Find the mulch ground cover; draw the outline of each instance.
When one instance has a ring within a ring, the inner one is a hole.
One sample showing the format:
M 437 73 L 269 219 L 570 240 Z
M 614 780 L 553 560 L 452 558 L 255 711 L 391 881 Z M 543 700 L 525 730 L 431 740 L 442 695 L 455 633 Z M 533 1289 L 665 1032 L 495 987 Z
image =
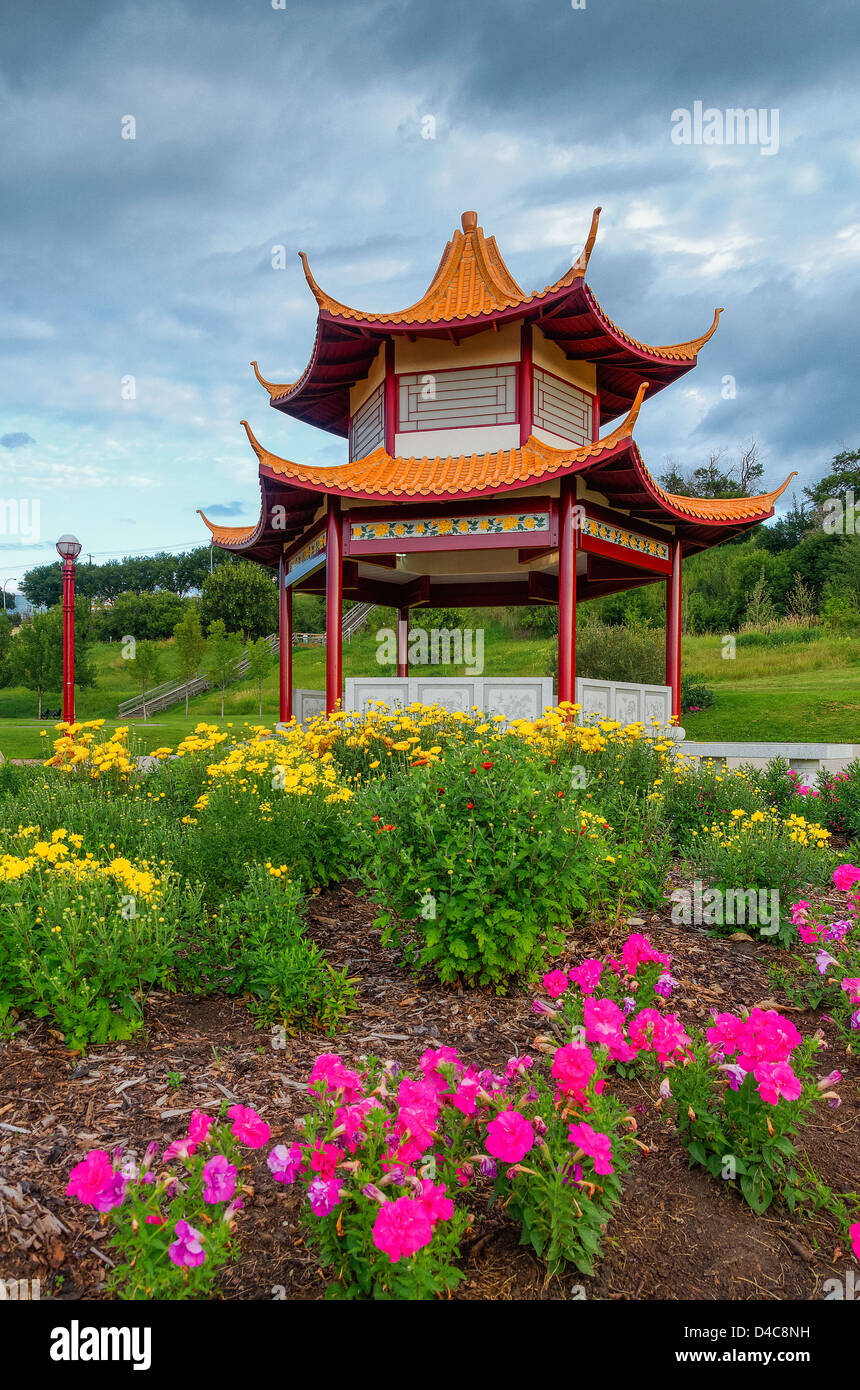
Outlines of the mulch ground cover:
M 540 1021 L 532 1011 L 533 993 L 521 989 L 502 997 L 448 988 L 399 968 L 395 952 L 382 946 L 371 906 L 346 885 L 316 895 L 308 906 L 309 933 L 338 968 L 346 964 L 359 982 L 359 1007 L 333 1039 L 305 1033 L 276 1048 L 239 999 L 153 994 L 146 1005 L 147 1030 L 131 1043 L 92 1048 L 85 1057 L 70 1053 L 46 1024 L 27 1019 L 21 1032 L 0 1047 L 0 1278 L 39 1278 L 43 1297 L 98 1299 L 109 1267 L 108 1234 L 95 1213 L 63 1195 L 70 1169 L 89 1149 L 121 1146 L 140 1157 L 150 1139 L 164 1144 L 184 1135 L 191 1110 L 217 1108 L 223 1099 L 254 1106 L 272 1127 L 272 1144 L 295 1139 L 294 1120 L 307 1110 L 306 1077 L 319 1051 L 339 1051 L 350 1065 L 367 1052 L 414 1066 L 428 1045 L 453 1044 L 468 1063 L 502 1069 L 510 1055 L 530 1052 Z M 486 1216 L 479 1188 L 472 1208 L 480 1218 L 462 1246 L 466 1278 L 455 1293 L 458 1299 L 640 1299 L 820 1299 L 824 1280 L 843 1277 L 851 1262 L 832 1217 L 792 1215 L 776 1202 L 764 1216 L 755 1216 L 736 1193 L 690 1163 L 658 1101 L 658 1080 L 651 1078 L 613 1081 L 615 1093 L 627 1102 L 649 1153 L 639 1152 L 591 1279 L 572 1271 L 550 1280 L 499 1207 Z M 680 984 L 670 1003 L 686 1024 L 705 1026 L 712 1012 L 786 1001 L 769 979 L 768 966 L 786 953 L 758 941 L 712 937 L 706 929 L 674 925 L 666 913 L 655 913 L 640 927 L 660 950 L 674 953 L 673 974 Z M 229 1300 L 320 1299 L 326 1286 L 300 1236 L 297 1193 L 273 1182 L 264 1163 L 269 1146 L 253 1153 L 243 1177 L 253 1193 L 239 1219 L 242 1258 L 225 1272 L 224 1293 Z M 860 1190 L 860 1058 L 845 1058 L 834 1038 L 821 1056 L 821 1074 L 837 1067 L 844 1073 L 839 1110 L 822 1105 L 801 1135 L 801 1149 L 821 1179 L 838 1193 Z M 616 930 L 577 924 L 565 964 L 619 945 L 631 928 L 622 922 Z M 805 1035 L 821 1026 L 818 1014 L 792 1011 L 790 1016 Z

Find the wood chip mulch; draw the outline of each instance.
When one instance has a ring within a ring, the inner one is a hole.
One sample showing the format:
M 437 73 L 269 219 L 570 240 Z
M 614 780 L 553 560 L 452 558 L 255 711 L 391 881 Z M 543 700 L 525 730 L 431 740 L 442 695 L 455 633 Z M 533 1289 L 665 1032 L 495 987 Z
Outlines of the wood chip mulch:
M 152 994 L 146 1005 L 147 1030 L 132 1043 L 94 1048 L 84 1057 L 70 1053 L 46 1024 L 26 1018 L 22 1031 L 0 1047 L 0 1278 L 40 1278 L 42 1297 L 98 1299 L 109 1267 L 108 1235 L 95 1213 L 63 1195 L 70 1168 L 90 1149 L 120 1146 L 138 1159 L 152 1138 L 164 1145 L 184 1134 L 190 1111 L 236 1101 L 256 1107 L 272 1128 L 272 1145 L 297 1138 L 293 1121 L 307 1110 L 306 1077 L 319 1051 L 339 1051 L 349 1063 L 370 1052 L 415 1066 L 426 1046 L 445 1042 L 475 1066 L 501 1068 L 514 1053 L 528 1052 L 538 1028 L 529 991 L 502 996 L 447 988 L 399 968 L 395 952 L 382 947 L 369 904 L 346 885 L 319 894 L 309 903 L 309 932 L 336 965 L 359 977 L 359 1007 L 333 1039 L 301 1034 L 277 1050 L 239 999 Z M 603 1299 L 819 1299 L 825 1279 L 844 1276 L 854 1262 L 832 1217 L 791 1215 L 776 1202 L 764 1216 L 755 1217 L 738 1195 L 695 1168 L 656 1101 L 657 1082 L 614 1079 L 614 1091 L 628 1103 L 649 1153 L 639 1152 L 592 1278 L 571 1272 L 550 1280 L 530 1251 L 518 1245 L 518 1230 L 498 1210 L 484 1217 L 477 1194 L 472 1208 L 481 1216 L 462 1247 L 466 1278 L 454 1295 L 460 1299 L 565 1299 L 582 1296 Z M 671 1003 L 686 1024 L 706 1025 L 711 1012 L 774 1001 L 787 1004 L 768 978 L 768 964 L 786 959 L 780 949 L 760 942 L 710 937 L 705 929 L 673 925 L 666 913 L 653 913 L 639 926 L 659 949 L 672 952 L 678 988 Z M 300 1240 L 296 1191 L 274 1183 L 264 1165 L 269 1146 L 252 1154 L 245 1178 L 255 1190 L 240 1218 L 241 1258 L 224 1276 L 226 1299 L 321 1299 L 326 1284 Z M 830 1034 L 830 1050 L 821 1055 L 821 1073 L 841 1069 L 841 1108 L 820 1107 L 802 1136 L 803 1151 L 822 1180 L 840 1194 L 860 1190 L 860 1057 L 846 1058 Z M 631 928 L 622 923 L 616 931 L 582 924 L 571 932 L 566 965 L 620 944 Z M 819 1015 L 794 1011 L 791 1016 L 805 1035 L 820 1027 Z

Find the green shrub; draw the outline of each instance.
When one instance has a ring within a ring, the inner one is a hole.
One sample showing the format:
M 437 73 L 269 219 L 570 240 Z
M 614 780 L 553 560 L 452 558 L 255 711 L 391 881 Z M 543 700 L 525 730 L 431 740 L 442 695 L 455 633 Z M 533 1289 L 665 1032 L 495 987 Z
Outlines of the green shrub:
M 226 901 L 215 914 L 201 924 L 189 938 L 176 970 L 183 984 L 210 992 L 219 988 L 230 994 L 250 994 L 250 1011 L 258 1018 L 260 1027 L 281 1023 L 289 1032 L 312 1027 L 332 1034 L 349 1009 L 355 1007 L 355 981 L 347 977 L 346 970 L 336 971 L 316 944 L 307 940 L 301 914 L 302 896 L 299 887 L 284 875 L 283 869 L 252 865 L 244 892 Z
M 405 946 L 407 961 L 432 967 L 443 981 L 504 988 L 511 978 L 535 974 L 548 952 L 560 950 L 564 927 L 588 910 L 617 903 L 624 889 L 619 887 L 619 869 L 603 819 L 583 807 L 582 793 L 571 788 L 569 767 L 548 764 L 540 752 L 510 737 L 482 746 L 449 747 L 435 766 L 419 768 L 402 780 L 371 784 L 358 795 L 354 810 L 358 840 L 355 856 L 367 885 L 381 907 L 386 940 Z M 413 929 L 408 941 L 402 923 Z
M 596 679 L 661 685 L 665 683 L 665 637 L 662 629 L 587 621 L 578 626 L 576 636 L 576 670 L 578 676 Z M 557 649 L 550 655 L 551 673 L 557 677 Z
M 860 759 L 856 759 L 841 772 L 820 772 L 818 779 L 818 796 L 808 800 L 809 813 L 821 817 L 830 830 L 853 840 L 860 836 Z
M 704 678 L 699 675 L 687 674 L 682 677 L 680 695 L 681 708 L 683 712 L 692 712 L 712 707 L 715 701 L 714 691 L 705 683 Z
M 62 1032 L 69 1047 L 81 1049 L 91 1044 L 127 1039 L 142 1026 L 144 996 L 153 985 L 167 985 L 183 921 L 199 912 L 199 897 L 186 887 L 182 889 L 173 875 L 162 875 L 147 893 L 147 865 L 128 873 L 103 869 L 60 872 L 46 864 L 0 883 L 0 1016 L 19 1008 L 48 1019 Z
M 723 892 L 754 891 L 777 895 L 775 920 L 770 920 L 770 908 L 766 909 L 768 920 L 746 923 L 751 927 L 758 925 L 759 933 L 787 945 L 796 940 L 798 933 L 789 916 L 790 905 L 807 885 L 823 886 L 828 880 L 835 865 L 834 856 L 827 846 L 827 832 L 794 816 L 783 820 L 775 812 L 756 810 L 751 815 L 738 809 L 691 837 L 685 853 L 691 868 L 707 883 Z M 707 925 L 720 926 L 720 922 L 708 920 Z M 738 923 L 724 922 L 722 926 L 733 927 Z

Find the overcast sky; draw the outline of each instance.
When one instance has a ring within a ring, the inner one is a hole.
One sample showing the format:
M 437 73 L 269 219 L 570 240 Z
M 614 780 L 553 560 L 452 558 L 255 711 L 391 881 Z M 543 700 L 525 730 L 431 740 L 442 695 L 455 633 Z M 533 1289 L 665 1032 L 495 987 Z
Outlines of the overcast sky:
M 857 96 L 860 8 L 850 0 L 589 0 L 578 10 L 567 0 L 360 0 L 187 0 L 40 0 L 6 9 L 0 59 L 0 498 L 40 502 L 40 538 L 12 533 L 8 504 L 0 514 L 0 581 L 52 558 L 55 536 L 72 529 L 96 557 L 193 545 L 208 537 L 194 509 L 237 524 L 257 517 L 256 462 L 238 422 L 245 416 L 264 445 L 282 456 L 318 463 L 343 462 L 346 443 L 274 413 L 247 365 L 252 357 L 271 381 L 294 380 L 311 355 L 316 308 L 295 253 L 305 249 L 317 279 L 334 297 L 368 310 L 400 309 L 422 295 L 463 209 L 475 209 L 525 290 L 541 288 L 564 272 L 581 247 L 595 204 L 604 209 L 588 280 L 609 315 L 633 336 L 662 345 L 700 334 L 720 304 L 726 311 L 696 370 L 646 404 L 636 432 L 646 463 L 658 475 L 669 458 L 687 465 L 758 439 L 769 486 L 797 468 L 801 485 L 819 476 L 836 450 L 860 446 L 858 371 L 860 127 Z M 675 143 L 673 111 L 744 107 L 768 113 L 759 145 Z M 286 247 L 286 268 L 273 269 L 273 247 Z M 737 383 L 734 399 L 721 394 L 727 376 Z

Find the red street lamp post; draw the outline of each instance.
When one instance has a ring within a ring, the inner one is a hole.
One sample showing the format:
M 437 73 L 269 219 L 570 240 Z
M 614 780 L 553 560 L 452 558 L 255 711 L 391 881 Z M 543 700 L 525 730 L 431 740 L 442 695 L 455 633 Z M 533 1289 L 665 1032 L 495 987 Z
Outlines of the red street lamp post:
M 74 589 L 75 561 L 82 547 L 77 538 L 69 534 L 65 534 L 56 542 L 56 548 L 62 559 L 63 597 L 62 611 L 63 621 L 63 721 L 73 724 L 75 716 L 74 683 Z

